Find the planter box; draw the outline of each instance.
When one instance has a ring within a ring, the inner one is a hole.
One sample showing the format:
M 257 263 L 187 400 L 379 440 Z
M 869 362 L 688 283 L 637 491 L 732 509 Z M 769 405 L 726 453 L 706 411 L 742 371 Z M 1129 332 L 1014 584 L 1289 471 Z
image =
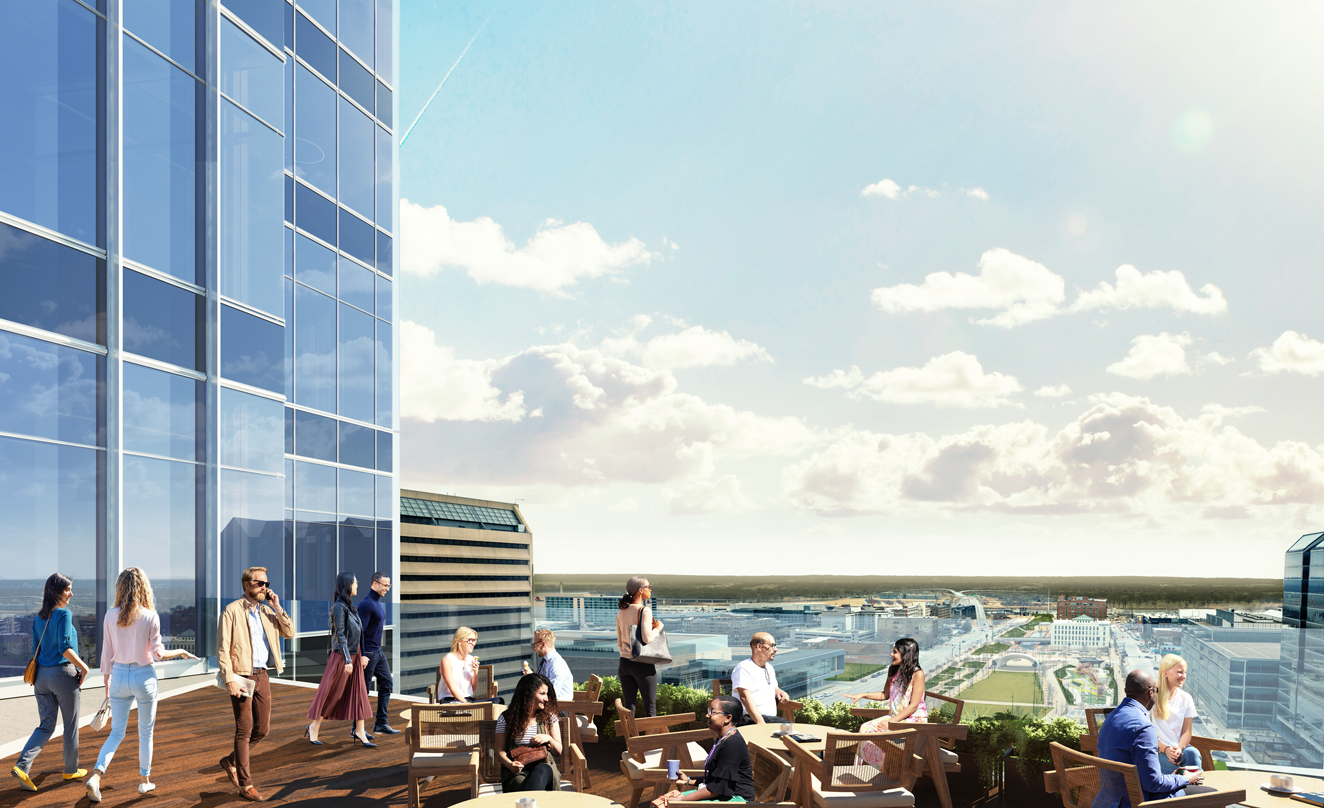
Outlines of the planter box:
M 1051 768 L 1051 764 L 1043 764 L 1031 765 L 1026 773 L 1030 778 L 1022 777 L 1016 758 L 1008 757 L 1003 760 L 1004 772 L 1001 804 L 1018 808 L 1054 808 L 1063 804 L 1059 794 L 1051 794 L 1045 791 L 1044 786 L 1043 773 Z

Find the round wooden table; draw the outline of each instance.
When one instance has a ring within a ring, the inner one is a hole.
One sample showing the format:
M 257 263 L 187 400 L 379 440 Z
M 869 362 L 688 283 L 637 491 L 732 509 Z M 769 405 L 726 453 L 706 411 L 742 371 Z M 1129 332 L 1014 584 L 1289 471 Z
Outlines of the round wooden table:
M 780 732 L 781 723 L 772 723 L 752 724 L 736 729 L 748 745 L 754 745 L 775 753 L 789 753 L 780 737 L 774 738 L 773 733 Z M 811 752 L 822 752 L 825 748 L 826 733 L 832 728 L 817 725 L 796 723 L 792 725 L 794 733 L 808 734 L 820 738 L 820 741 L 803 744 Z
M 1291 800 L 1287 794 L 1265 790 L 1260 786 L 1269 782 L 1270 773 L 1264 772 L 1237 770 L 1226 771 L 1205 771 L 1203 785 L 1221 790 L 1242 789 L 1246 790 L 1246 800 L 1237 804 L 1251 808 L 1287 808 L 1307 805 L 1299 801 Z M 1300 790 L 1317 792 L 1324 791 L 1324 780 L 1293 775 L 1294 786 Z
M 534 797 L 537 808 L 608 808 L 612 806 L 620 808 L 620 804 L 603 797 L 584 793 L 557 791 L 538 791 L 536 792 L 519 792 L 495 794 L 468 800 L 456 804 L 451 808 L 515 808 L 517 799 L 523 797 Z

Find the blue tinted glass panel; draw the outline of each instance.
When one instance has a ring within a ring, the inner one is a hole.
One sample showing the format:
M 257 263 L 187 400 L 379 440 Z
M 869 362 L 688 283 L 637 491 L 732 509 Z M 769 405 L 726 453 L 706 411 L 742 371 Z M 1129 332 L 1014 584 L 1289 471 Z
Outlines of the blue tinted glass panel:
M 283 477 L 229 469 L 221 469 L 218 499 L 219 520 L 221 528 L 221 593 L 223 598 L 232 599 L 242 596 L 241 581 L 242 571 L 251 566 L 264 566 L 268 568 L 268 579 L 273 582 L 284 582 L 288 576 L 284 542 L 284 481 Z
M 337 79 L 336 73 L 337 63 L 337 49 L 333 41 L 320 31 L 302 14 L 296 14 L 296 42 L 295 53 L 328 80 L 334 83 Z
M 376 128 L 376 152 L 377 164 L 376 171 L 377 223 L 379 227 L 389 231 L 394 231 L 394 205 L 393 188 L 392 135 L 381 128 Z
M 122 384 L 123 448 L 127 451 L 151 454 L 191 461 L 202 460 L 205 423 L 202 418 L 204 386 L 202 382 L 151 368 L 126 362 L 122 366 Z
M 222 92 L 260 118 L 279 128 L 282 124 L 285 106 L 284 91 L 284 65 L 280 59 L 226 18 L 222 17 L 220 29 L 220 80 Z
M 283 141 L 281 136 L 228 101 L 222 100 L 220 107 L 220 171 L 221 193 L 220 229 L 221 269 L 221 294 L 278 317 L 283 307 L 282 295 L 283 227 L 284 206 Z
M 122 565 L 140 567 L 152 582 L 163 642 L 168 646 L 196 639 L 197 617 L 195 583 L 197 577 L 195 559 L 200 523 L 200 498 L 205 492 L 205 467 L 175 461 L 126 455 L 123 460 L 123 546 Z
M 285 137 L 285 167 L 286 171 L 293 173 L 295 169 L 294 154 L 295 135 L 294 130 L 294 87 L 295 61 L 287 56 L 284 66 L 284 82 L 285 86 L 284 101 L 284 121 L 283 130 Z
M 123 38 L 123 246 L 125 257 L 192 283 L 203 284 L 206 278 L 199 270 L 199 190 L 196 171 L 200 158 L 197 123 L 204 85 L 128 36 Z
M 341 3 L 339 9 L 339 37 L 341 44 L 349 49 L 366 64 L 371 67 L 373 63 L 374 41 L 374 2 L 359 0 Z
M 296 119 L 295 172 L 298 177 L 316 186 L 330 196 L 334 196 L 336 191 L 336 157 L 337 153 L 336 126 L 337 96 L 335 90 L 301 65 L 296 69 Z
M 285 410 L 285 430 L 284 453 L 293 455 L 295 443 L 295 410 L 287 407 Z M 292 498 L 285 503 L 287 508 L 293 508 Z
M 376 93 L 376 115 L 378 119 L 388 127 L 393 127 L 393 92 L 383 84 L 378 81 Z
M 376 50 L 375 65 L 376 72 L 389 82 L 394 82 L 393 65 L 393 0 L 377 0 L 376 37 Z
M 369 313 L 374 313 L 374 280 L 377 276 L 372 271 L 341 255 L 339 259 L 339 296 L 342 301 L 349 303 Z
M 278 47 L 283 39 L 283 26 L 284 3 L 279 0 L 224 0 L 223 5 L 269 42 Z
M 295 410 L 295 448 L 293 453 L 306 457 L 332 462 L 337 462 L 337 423 L 334 419 L 301 410 Z
M 376 488 L 376 511 L 375 515 L 378 520 L 394 519 L 394 510 L 392 506 L 394 499 L 392 478 L 387 476 L 377 476 L 375 480 Z
M 188 290 L 175 286 L 126 268 L 122 276 L 123 296 L 124 348 L 130 352 L 198 371 L 204 367 L 200 338 L 200 325 L 203 321 L 203 297 Z
M 285 385 L 285 394 L 288 401 L 294 401 L 294 373 L 293 369 L 295 320 L 294 313 L 294 282 L 290 279 L 286 279 L 285 305 L 284 352 L 285 358 L 283 362 Z
M 294 249 L 295 235 L 293 229 L 287 227 L 285 230 L 285 250 L 284 275 L 288 278 L 292 278 L 294 271 Z
M 295 486 L 296 507 L 302 511 L 315 511 L 332 513 L 336 511 L 336 467 L 298 461 L 295 464 L 296 481 Z
M 294 207 L 295 205 L 295 183 L 293 179 L 290 175 L 286 175 L 284 184 L 285 190 L 284 221 L 293 224 L 295 219 Z M 286 138 L 287 144 L 290 140 Z
M 337 244 L 337 206 L 311 189 L 300 184 L 296 184 L 297 226 L 330 244 Z
M 288 51 L 293 52 L 295 32 L 294 25 L 294 11 L 293 6 L 287 3 L 284 7 L 284 46 Z
M 286 459 L 285 464 L 285 506 L 287 510 L 292 512 L 294 504 L 294 461 L 290 459 Z M 291 514 L 287 513 L 287 520 Z M 289 420 L 292 420 L 292 416 Z
M 0 130 L 0 210 L 104 248 L 100 216 L 103 193 L 100 143 L 104 141 L 104 101 L 98 65 L 104 57 L 103 24 L 96 15 L 71 0 L 48 0 L 44 2 L 5 2 L 4 19 L 0 27 L 0 107 L 6 119 Z
M 299 282 L 313 287 L 333 296 L 336 294 L 337 267 L 338 256 L 335 252 L 300 234 L 297 237 L 295 279 Z
M 298 4 L 299 8 L 306 12 L 333 36 L 337 35 L 337 0 L 301 0 Z
M 369 428 L 342 421 L 339 426 L 340 463 L 358 466 L 370 469 L 374 467 L 375 444 L 376 432 Z
M 104 359 L 93 354 L 0 330 L 0 417 L 0 431 L 8 432 L 89 445 L 99 445 L 100 396 L 104 386 Z
M 105 292 L 104 261 L 0 222 L 0 318 L 62 334 L 89 342 L 105 343 Z
M 374 153 L 375 149 L 374 132 L 376 128 L 369 117 L 361 112 L 345 99 L 340 99 L 339 155 L 340 203 L 353 209 L 370 221 L 373 217 L 375 182 Z
M 377 245 L 376 268 L 381 272 L 389 276 L 393 275 L 393 261 L 392 257 L 393 245 L 392 238 L 386 234 L 379 231 L 376 237 Z
M 392 575 L 392 563 L 395 556 L 392 545 L 392 530 L 377 530 L 377 570 L 389 576 Z M 392 618 L 393 611 L 389 605 L 386 608 L 386 622 L 388 626 L 395 624 Z
M 309 631 L 326 630 L 336 574 L 336 525 L 313 523 L 300 521 L 294 523 L 294 543 L 296 556 L 298 560 L 295 585 L 298 600 L 299 625 Z
M 199 71 L 201 61 L 198 57 L 198 0 L 122 0 L 123 23 L 124 27 L 181 65 L 192 70 Z
M 375 320 L 372 316 L 341 303 L 340 312 L 338 357 L 339 363 L 339 412 L 342 416 L 372 423 L 374 415 L 374 349 L 373 332 Z
M 331 413 L 336 412 L 336 303 L 334 299 L 296 283 L 295 356 L 295 380 L 296 402 L 301 405 Z
M 377 340 L 376 358 L 377 384 L 377 425 L 390 428 L 393 424 L 392 345 L 392 329 L 390 324 L 377 320 L 376 324 Z
M 368 589 L 372 574 L 375 570 L 376 559 L 375 546 L 375 530 L 370 527 L 363 527 L 343 522 L 340 526 L 340 547 L 338 571 L 347 571 L 355 575 L 359 583 L 359 592 L 363 593 Z
M 284 406 L 282 402 L 223 387 L 220 391 L 220 431 L 219 440 L 221 465 L 277 474 L 283 472 L 283 446 Z
M 221 306 L 221 375 L 229 379 L 280 394 L 284 389 L 284 327 L 226 305 Z
M 376 433 L 377 454 L 376 461 L 376 470 L 389 472 L 393 471 L 393 464 L 392 460 L 393 450 L 393 433 L 385 431 L 380 431 Z
M 386 279 L 376 275 L 376 304 L 377 306 L 376 315 L 388 321 L 392 319 L 393 302 L 392 289 L 393 285 L 392 281 Z
M 343 208 L 339 212 L 340 232 L 339 246 L 342 251 L 350 254 L 367 263 L 372 263 L 374 259 L 374 249 L 375 231 L 372 225 L 355 216 Z
M 342 49 L 339 54 L 340 68 L 339 88 L 370 112 L 374 107 L 374 94 L 376 82 L 371 73 Z
M 103 518 L 98 503 L 98 481 L 104 469 L 104 453 L 91 449 L 0 437 L 0 503 L 0 510 L 5 516 L 5 529 L 0 534 L 0 550 L 5 560 L 0 567 L 0 588 L 12 602 L 22 603 L 19 620 L 31 614 L 41 602 L 42 583 L 56 569 L 74 579 L 74 595 L 70 607 L 80 631 L 80 652 L 86 660 L 95 647 L 98 540 Z M 33 656 L 31 639 L 10 628 L 11 641 L 0 645 L 0 671 L 15 677 Z
M 374 476 L 370 473 L 339 469 L 339 512 L 344 514 L 373 517 L 375 502 Z

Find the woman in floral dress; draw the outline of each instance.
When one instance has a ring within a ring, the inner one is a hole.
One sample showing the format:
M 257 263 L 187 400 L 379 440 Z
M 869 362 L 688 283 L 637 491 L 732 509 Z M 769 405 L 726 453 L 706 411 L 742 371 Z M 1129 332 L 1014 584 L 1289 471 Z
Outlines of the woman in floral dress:
M 891 653 L 891 664 L 888 670 L 884 692 L 876 693 L 846 694 L 853 704 L 862 699 L 888 702 L 889 708 L 888 714 L 863 724 L 859 731 L 863 733 L 889 732 L 891 724 L 904 723 L 927 723 L 928 714 L 925 699 L 925 676 L 919 664 L 919 646 L 913 638 L 902 638 L 895 643 Z M 883 766 L 884 755 L 883 750 L 873 743 L 864 743 L 859 746 L 858 758 L 879 768 Z

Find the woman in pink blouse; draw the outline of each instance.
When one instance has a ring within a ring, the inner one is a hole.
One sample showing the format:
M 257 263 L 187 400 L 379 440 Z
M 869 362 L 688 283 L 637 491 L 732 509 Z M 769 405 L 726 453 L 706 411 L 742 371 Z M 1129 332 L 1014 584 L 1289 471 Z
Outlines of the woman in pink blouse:
M 131 705 L 137 699 L 141 783 L 137 786 L 140 795 L 156 788 L 149 780 L 153 749 L 153 732 L 156 709 L 157 683 L 153 661 L 177 658 L 198 659 L 184 649 L 167 651 L 162 643 L 159 616 L 155 610 L 153 592 L 147 576 L 138 567 L 128 567 L 121 572 L 116 583 L 115 604 L 105 615 L 100 663 L 112 712 L 112 729 L 100 752 L 95 770 L 86 783 L 87 795 L 92 802 L 101 802 L 100 781 L 125 734 Z

